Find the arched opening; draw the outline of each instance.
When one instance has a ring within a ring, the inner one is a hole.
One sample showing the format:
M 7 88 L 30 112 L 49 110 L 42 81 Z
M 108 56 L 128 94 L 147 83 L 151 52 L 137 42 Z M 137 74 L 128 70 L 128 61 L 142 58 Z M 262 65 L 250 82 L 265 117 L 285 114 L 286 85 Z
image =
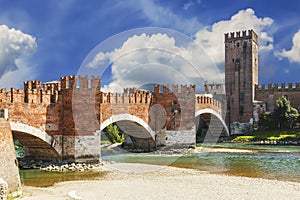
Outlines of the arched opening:
M 49 144 L 41 139 L 37 137 L 27 133 L 15 131 L 12 131 L 14 141 L 15 141 L 23 145 L 24 149 L 23 156 L 20 155 L 20 157 L 23 157 L 27 159 L 39 160 L 48 161 L 52 161 L 59 160 L 60 156 L 58 152 Z
M 20 123 L 10 122 L 13 138 L 16 146 L 15 147 L 18 152 L 16 152 L 19 162 L 19 163 L 22 168 L 22 162 L 27 165 L 29 161 L 34 161 L 34 163 L 38 163 L 40 161 L 57 161 L 61 160 L 61 153 L 59 149 L 56 141 L 53 137 L 42 131 L 34 127 L 30 126 Z
M 229 135 L 229 131 L 227 126 L 220 114 L 215 111 L 211 109 L 203 109 L 198 111 L 197 111 L 195 115 L 195 119 L 196 131 L 195 129 L 196 135 L 196 143 L 202 143 L 206 141 L 211 142 L 216 142 L 218 141 L 220 136 L 223 135 Z
M 145 122 L 141 119 L 133 115 L 127 114 L 121 114 L 119 115 L 114 115 L 109 118 L 102 123 L 101 124 L 101 138 L 102 142 L 108 139 L 106 135 L 107 133 L 107 127 L 111 124 L 112 124 L 118 127 L 119 132 L 124 135 L 124 141 L 122 145 L 123 148 L 127 150 L 138 152 L 146 152 L 153 151 L 156 149 L 155 138 L 155 134 L 146 122 Z

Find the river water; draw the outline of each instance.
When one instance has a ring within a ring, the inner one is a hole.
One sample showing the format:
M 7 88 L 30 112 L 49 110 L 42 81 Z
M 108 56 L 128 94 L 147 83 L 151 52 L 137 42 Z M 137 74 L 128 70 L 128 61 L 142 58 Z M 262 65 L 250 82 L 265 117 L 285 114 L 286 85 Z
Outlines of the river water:
M 207 171 L 213 173 L 225 174 L 229 175 L 262 178 L 269 179 L 284 180 L 300 182 L 300 146 L 257 145 L 226 143 L 222 143 L 210 147 L 206 147 L 198 153 L 174 154 L 164 155 L 149 153 L 124 153 L 113 151 L 102 151 L 102 160 L 111 161 L 118 163 L 137 163 L 152 164 L 164 166 L 168 165 L 172 166 L 197 169 Z M 65 173 L 53 172 L 44 172 L 37 170 L 20 170 L 21 178 L 24 185 L 38 186 L 42 187 L 51 185 L 56 182 L 71 180 L 90 180 L 102 177 L 105 173 L 95 172 L 69 172 Z

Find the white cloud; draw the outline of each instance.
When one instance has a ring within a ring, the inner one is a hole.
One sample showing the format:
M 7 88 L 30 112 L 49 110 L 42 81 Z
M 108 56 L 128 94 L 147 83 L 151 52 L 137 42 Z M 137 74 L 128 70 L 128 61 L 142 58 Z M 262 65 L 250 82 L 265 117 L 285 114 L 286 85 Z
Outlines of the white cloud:
M 18 59 L 16 62 L 18 66 L 20 66 L 17 70 L 13 71 L 9 71 L 2 76 L 0 80 L 0 84 L 1 88 L 8 88 L 6 89 L 15 88 L 22 88 L 23 86 L 23 81 L 32 80 L 34 80 L 36 75 L 34 72 L 33 74 L 34 68 L 27 66 L 26 61 L 20 60 Z
M 12 87 L 18 85 L 27 78 L 31 78 L 29 70 L 31 69 L 26 66 L 25 57 L 31 54 L 36 50 L 37 46 L 35 38 L 18 30 L 11 28 L 5 25 L 0 25 L 0 83 L 1 87 Z
M 300 30 L 298 30 L 298 31 L 293 37 L 293 44 L 290 50 L 286 50 L 284 49 L 280 52 L 276 51 L 275 54 L 279 59 L 286 58 L 288 58 L 290 62 L 296 62 L 300 63 Z
M 258 34 L 259 40 L 259 51 L 269 51 L 273 49 L 273 37 L 269 35 L 266 31 L 272 24 L 273 20 L 267 17 L 263 18 L 256 17 L 254 10 L 249 8 L 245 10 L 241 10 L 236 14 L 231 17 L 230 20 L 223 20 L 215 23 L 211 26 L 206 27 L 198 31 L 196 35 L 196 39 L 200 44 L 207 52 L 214 62 L 219 63 L 224 62 L 224 33 L 245 30 L 252 29 Z
M 214 63 L 218 64 L 224 62 L 224 33 L 241 30 L 254 29 L 260 38 L 260 51 L 269 51 L 273 49 L 273 39 L 265 30 L 272 24 L 273 20 L 269 18 L 258 18 L 252 9 L 242 10 L 232 16 L 230 20 L 224 20 L 216 23 L 209 27 L 206 27 L 198 31 L 193 40 L 191 38 L 183 44 L 174 35 L 170 36 L 161 33 L 141 34 L 134 35 L 130 37 L 124 42 L 122 46 L 110 52 L 98 52 L 88 66 L 96 70 L 99 65 L 107 67 L 111 62 L 112 83 L 103 87 L 103 91 L 120 92 L 126 87 L 138 87 L 144 84 L 152 83 L 161 84 L 187 84 L 192 83 L 197 85 L 197 87 L 203 87 L 203 81 L 216 82 L 224 83 L 224 73 L 220 73 Z
M 219 81 L 223 78 L 219 73 L 216 66 L 211 61 L 203 49 L 200 47 L 191 39 L 183 46 L 179 46 L 178 44 L 180 37 L 171 37 L 166 34 L 159 33 L 148 35 L 144 33 L 139 35 L 135 35 L 127 39 L 120 48 L 118 48 L 110 52 L 99 52 L 87 66 L 94 69 L 96 72 L 98 66 L 107 67 L 109 63 L 113 63 L 111 67 L 112 79 L 113 80 L 110 84 L 103 87 L 102 90 L 107 92 L 109 91 L 120 92 L 127 87 L 139 87 L 150 83 L 161 84 L 197 84 L 198 87 L 203 85 L 204 80 Z

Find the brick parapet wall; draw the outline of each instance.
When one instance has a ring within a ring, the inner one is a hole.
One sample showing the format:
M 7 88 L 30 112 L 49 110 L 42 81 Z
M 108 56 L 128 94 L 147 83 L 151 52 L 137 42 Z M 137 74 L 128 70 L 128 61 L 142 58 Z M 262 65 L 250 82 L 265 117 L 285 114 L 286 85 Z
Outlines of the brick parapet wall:
M 211 109 L 215 111 L 222 116 L 223 112 L 223 106 L 221 102 L 217 100 L 207 96 L 203 95 L 196 95 L 196 99 L 195 108 L 196 111 L 203 109 L 207 109 L 205 108 Z
M 147 124 L 148 120 L 149 116 L 148 117 L 149 109 L 151 104 L 152 96 L 150 92 L 149 91 L 139 90 L 132 90 L 130 93 L 129 90 L 125 89 L 125 93 L 101 93 L 100 100 L 100 123 L 103 122 L 109 118 L 113 115 L 124 114 L 126 113 L 134 115 L 140 118 L 146 122 Z
M 168 85 L 162 85 L 162 92 L 160 85 L 156 85 L 154 88 L 152 104 L 158 104 L 163 106 L 167 114 L 166 118 L 166 122 L 165 126 L 167 130 L 190 130 L 194 126 L 195 104 L 195 85 L 185 86 L 187 85 L 181 85 L 179 92 L 177 85 L 172 85 L 170 89 Z
M 282 83 L 280 87 L 278 84 L 269 83 L 267 88 L 264 84 L 255 87 L 255 100 L 260 101 L 262 101 L 266 103 L 266 107 L 267 111 L 273 111 L 276 103 L 276 101 L 279 97 L 283 96 L 287 96 L 290 101 L 292 106 L 299 110 L 300 104 L 300 83 L 296 83 L 296 84 L 289 83 L 288 85 Z
M 285 84 L 287 83 L 281 83 L 280 85 L 276 83 L 270 83 L 266 86 L 265 84 L 257 85 L 256 84 L 255 91 L 258 92 L 289 92 L 300 91 L 300 82 L 294 83 L 296 84 L 291 83 Z

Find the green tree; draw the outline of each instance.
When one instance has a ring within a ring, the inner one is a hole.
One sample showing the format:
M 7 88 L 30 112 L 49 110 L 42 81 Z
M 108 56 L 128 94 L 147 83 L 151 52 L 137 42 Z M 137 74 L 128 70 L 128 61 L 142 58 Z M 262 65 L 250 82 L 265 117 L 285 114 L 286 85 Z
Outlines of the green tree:
M 299 117 L 299 113 L 298 113 L 297 109 L 296 109 L 292 107 L 291 108 L 290 112 L 287 119 L 287 121 L 290 129 L 291 127 L 291 129 L 295 128 L 298 122 Z
M 298 112 L 295 108 L 291 107 L 290 102 L 285 96 L 282 96 L 278 99 L 277 99 L 274 110 L 273 119 L 278 128 L 282 129 L 283 128 L 293 128 L 298 117 Z
M 266 111 L 261 117 L 259 121 L 260 125 L 261 126 L 267 128 L 274 128 L 274 126 L 273 113 Z
M 112 143 L 123 143 L 124 141 L 124 134 L 120 134 L 117 125 L 113 124 L 111 124 L 107 126 L 106 131 L 106 135 Z

